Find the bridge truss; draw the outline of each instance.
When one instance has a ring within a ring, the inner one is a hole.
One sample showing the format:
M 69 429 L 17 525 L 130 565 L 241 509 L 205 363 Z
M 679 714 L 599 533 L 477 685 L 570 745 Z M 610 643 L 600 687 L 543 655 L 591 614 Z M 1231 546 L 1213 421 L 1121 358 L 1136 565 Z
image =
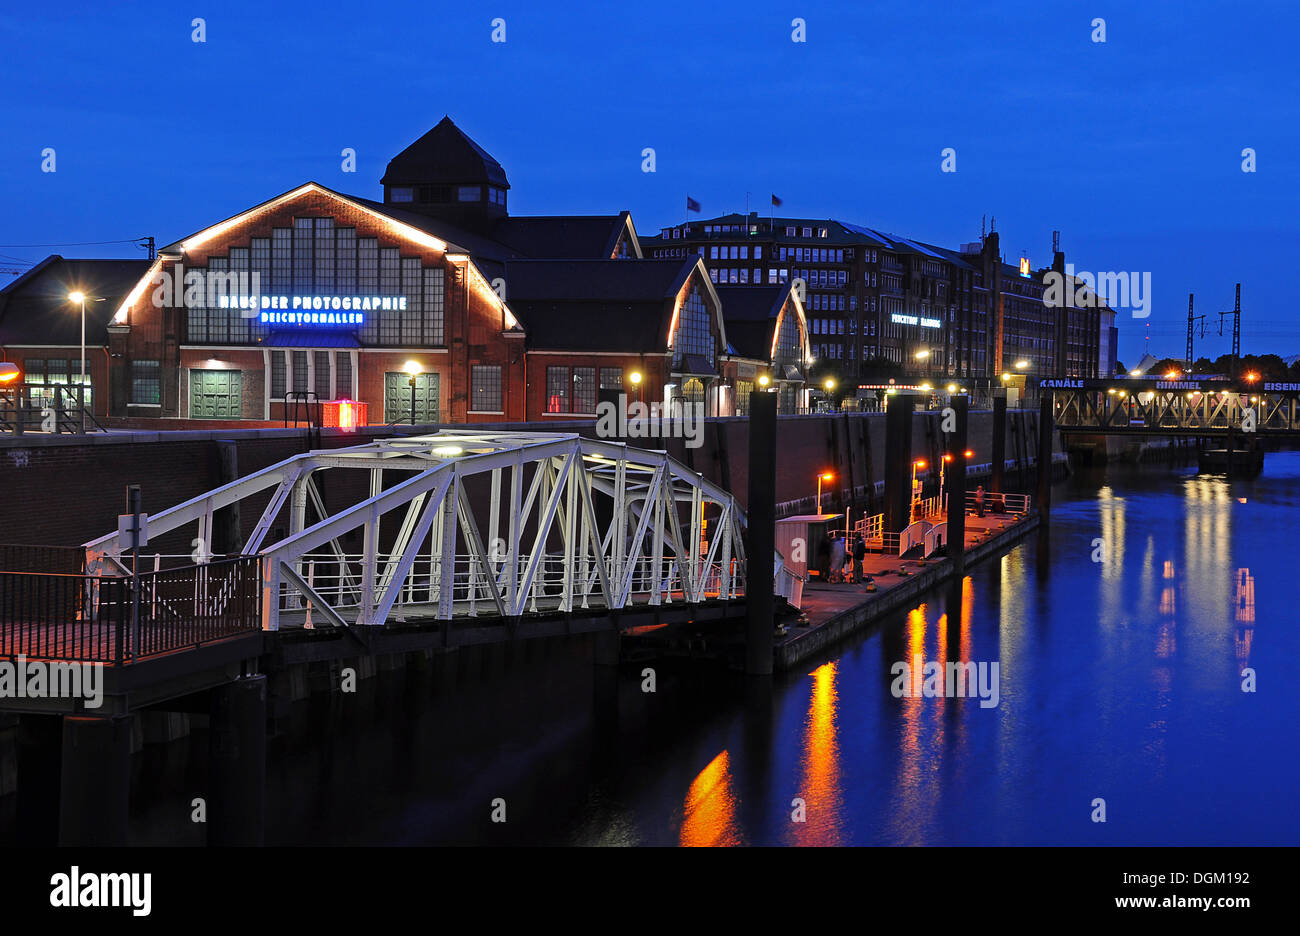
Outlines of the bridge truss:
M 363 625 L 487 616 L 515 618 L 528 614 L 737 598 L 745 592 L 744 517 L 731 494 L 662 452 L 557 433 L 445 431 L 433 435 L 380 440 L 358 446 L 300 454 L 147 518 L 149 544 L 191 536 L 198 561 L 211 557 L 216 512 L 239 504 L 242 516 L 258 516 L 239 554 L 261 557 L 263 629 Z M 88 568 L 106 575 L 129 574 L 132 559 L 123 538 L 115 532 L 86 544 Z M 141 552 L 140 565 L 158 567 L 165 554 Z M 203 600 L 221 601 L 218 589 Z
M 1229 385 L 1212 381 L 1137 381 L 1118 378 L 1113 381 L 1072 381 L 1082 386 L 1064 388 L 1047 385 L 1061 381 L 1044 381 L 1043 391 L 1053 393 L 1055 427 L 1066 432 L 1169 434 L 1214 436 L 1232 433 L 1269 435 L 1300 435 L 1300 384 Z

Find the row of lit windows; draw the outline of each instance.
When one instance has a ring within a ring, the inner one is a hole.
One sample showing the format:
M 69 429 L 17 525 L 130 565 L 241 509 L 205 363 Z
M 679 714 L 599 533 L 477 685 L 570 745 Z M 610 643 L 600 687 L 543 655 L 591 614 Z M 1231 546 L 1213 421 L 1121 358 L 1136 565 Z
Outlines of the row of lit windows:
M 778 250 L 778 259 L 782 261 L 789 261 L 820 263 L 844 263 L 846 252 L 842 249 L 795 247 L 780 246 Z
M 415 203 L 444 204 L 450 202 L 454 190 L 455 200 L 464 203 L 471 203 L 483 201 L 483 187 L 478 185 L 445 186 L 431 185 L 393 187 L 389 189 L 388 201 L 392 203 Z M 488 202 L 504 207 L 506 203 L 506 190 L 495 186 L 486 186 Z
M 354 398 L 352 357 L 350 351 L 271 350 L 270 400 L 284 400 L 291 394 L 300 399 L 334 400 Z
M 709 259 L 750 259 L 750 248 L 746 245 L 714 245 L 709 248 Z M 754 245 L 752 251 L 752 258 L 758 260 L 762 258 L 762 245 Z
M 599 368 L 599 385 L 597 385 L 597 367 L 548 366 L 546 370 L 546 413 L 595 414 L 598 398 L 598 390 L 619 391 L 623 390 L 623 371 L 619 368 Z
M 845 296 L 841 294 L 813 294 L 808 297 L 806 308 L 815 311 L 843 311 L 846 307 Z

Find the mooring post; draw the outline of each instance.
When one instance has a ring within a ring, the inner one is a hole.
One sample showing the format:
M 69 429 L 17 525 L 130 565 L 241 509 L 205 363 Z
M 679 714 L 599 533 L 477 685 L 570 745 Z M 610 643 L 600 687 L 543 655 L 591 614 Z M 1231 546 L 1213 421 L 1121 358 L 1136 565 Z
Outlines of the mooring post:
M 885 532 L 900 533 L 906 529 L 911 520 L 912 438 L 912 421 L 914 400 L 911 395 L 895 393 L 888 395 L 886 411 L 885 480 L 883 522 Z
M 1007 411 L 1007 401 L 1006 390 L 1003 388 L 994 390 L 993 402 L 992 450 L 991 457 L 991 474 L 989 488 L 990 493 L 1001 493 L 1003 489 L 1003 481 L 1005 465 L 1005 454 Z
M 265 675 L 258 674 L 241 677 L 212 690 L 210 713 L 210 791 L 207 801 L 208 841 L 210 845 L 259 845 L 263 844 L 266 759 L 266 717 L 267 685 Z
M 765 676 L 773 672 L 774 618 L 776 456 L 777 394 L 765 391 L 753 391 L 750 398 L 747 521 L 748 539 L 745 588 L 746 608 L 746 674 Z
M 948 434 L 946 451 L 950 458 L 946 473 L 948 496 L 946 516 L 947 530 L 947 555 L 953 559 L 955 572 L 959 582 L 964 568 L 965 524 L 965 511 L 964 507 L 967 482 L 966 472 L 967 464 L 969 397 L 963 394 L 952 398 L 952 404 L 955 411 L 955 421 L 954 432 Z
M 127 828 L 130 772 L 131 720 L 128 716 L 92 717 L 64 715 L 61 740 L 62 754 L 60 790 L 59 846 L 123 846 L 127 844 Z
M 1052 445 L 1054 430 L 1053 392 L 1048 389 L 1040 392 L 1040 406 L 1038 432 L 1038 487 L 1037 496 L 1040 521 L 1045 527 L 1049 520 L 1052 477 Z

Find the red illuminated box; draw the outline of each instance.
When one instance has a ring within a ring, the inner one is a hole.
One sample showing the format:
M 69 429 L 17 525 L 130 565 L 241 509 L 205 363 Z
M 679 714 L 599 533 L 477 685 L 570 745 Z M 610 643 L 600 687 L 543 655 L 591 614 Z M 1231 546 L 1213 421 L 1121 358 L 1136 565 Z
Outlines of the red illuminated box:
M 339 428 L 347 430 L 353 430 L 360 426 L 368 425 L 368 403 L 343 399 L 322 402 L 322 427 Z

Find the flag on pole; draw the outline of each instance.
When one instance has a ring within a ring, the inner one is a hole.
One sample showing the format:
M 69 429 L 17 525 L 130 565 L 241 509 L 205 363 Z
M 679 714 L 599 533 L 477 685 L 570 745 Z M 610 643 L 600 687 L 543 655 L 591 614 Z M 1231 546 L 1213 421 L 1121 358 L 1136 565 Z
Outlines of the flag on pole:
M 777 207 L 782 206 L 782 200 L 772 193 L 771 198 L 771 202 L 772 206 Z
M 699 213 L 701 210 L 701 204 L 689 196 L 687 196 L 686 203 L 686 210 L 689 212 L 694 212 Z

